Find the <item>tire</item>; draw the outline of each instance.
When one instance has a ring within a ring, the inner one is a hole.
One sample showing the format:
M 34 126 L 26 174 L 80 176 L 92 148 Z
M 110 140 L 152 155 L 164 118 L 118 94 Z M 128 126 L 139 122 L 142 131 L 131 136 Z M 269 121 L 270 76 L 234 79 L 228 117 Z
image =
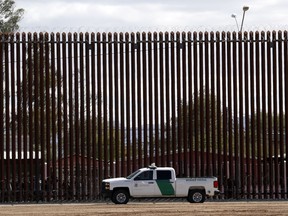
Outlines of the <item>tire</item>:
M 199 189 L 195 190 L 190 190 L 188 194 L 187 200 L 191 203 L 203 203 L 205 200 L 205 194 L 204 190 L 200 190 Z
M 112 202 L 116 204 L 127 204 L 129 200 L 129 195 L 127 191 L 125 190 L 117 190 L 113 193 L 112 198 Z

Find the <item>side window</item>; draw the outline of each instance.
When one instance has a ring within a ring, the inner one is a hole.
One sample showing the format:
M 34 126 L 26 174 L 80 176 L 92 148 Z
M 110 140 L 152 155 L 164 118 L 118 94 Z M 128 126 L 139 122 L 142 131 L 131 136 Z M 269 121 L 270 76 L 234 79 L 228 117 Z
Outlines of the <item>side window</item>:
M 153 180 L 153 171 L 147 171 L 140 173 L 137 177 L 136 176 L 134 180 Z
M 171 173 L 171 171 L 167 170 L 157 170 L 157 180 L 168 180 L 172 178 Z

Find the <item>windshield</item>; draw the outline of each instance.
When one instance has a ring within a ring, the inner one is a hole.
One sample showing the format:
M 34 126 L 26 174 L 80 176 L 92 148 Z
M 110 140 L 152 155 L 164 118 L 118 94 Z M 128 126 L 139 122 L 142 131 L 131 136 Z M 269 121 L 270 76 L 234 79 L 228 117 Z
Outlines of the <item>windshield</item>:
M 134 172 L 128 176 L 127 175 L 127 179 L 131 179 L 132 178 L 140 172 L 140 169 Z

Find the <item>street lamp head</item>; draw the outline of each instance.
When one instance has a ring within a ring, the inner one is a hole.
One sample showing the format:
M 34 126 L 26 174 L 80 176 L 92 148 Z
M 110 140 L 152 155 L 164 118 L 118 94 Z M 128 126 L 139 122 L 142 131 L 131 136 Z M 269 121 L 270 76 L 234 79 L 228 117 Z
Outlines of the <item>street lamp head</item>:
M 243 10 L 245 13 L 248 9 L 249 11 L 249 6 L 243 6 Z
M 232 14 L 231 16 L 232 18 L 236 18 L 236 14 Z

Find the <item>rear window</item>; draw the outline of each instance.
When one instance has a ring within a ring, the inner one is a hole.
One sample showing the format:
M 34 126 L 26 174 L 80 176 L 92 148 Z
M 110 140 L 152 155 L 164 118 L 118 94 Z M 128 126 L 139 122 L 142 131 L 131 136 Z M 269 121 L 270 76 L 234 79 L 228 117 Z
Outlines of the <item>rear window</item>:
M 160 180 L 167 180 L 172 179 L 171 172 L 170 170 L 157 170 L 157 179 Z

